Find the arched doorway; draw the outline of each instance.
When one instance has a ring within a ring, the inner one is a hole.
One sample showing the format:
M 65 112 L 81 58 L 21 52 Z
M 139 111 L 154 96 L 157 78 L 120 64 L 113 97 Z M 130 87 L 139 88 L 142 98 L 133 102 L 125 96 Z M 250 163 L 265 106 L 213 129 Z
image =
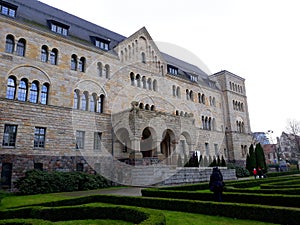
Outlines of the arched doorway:
M 175 135 L 173 131 L 169 129 L 168 129 L 163 132 L 161 146 L 161 153 L 168 159 L 170 155 L 171 157 L 172 152 L 175 151 L 176 145 Z M 168 161 L 170 160 L 166 160 Z
M 140 149 L 142 153 L 144 158 L 147 157 L 153 157 L 156 149 L 154 143 L 154 138 L 155 140 L 154 134 L 154 130 L 149 127 L 147 127 L 143 130 L 142 135 L 142 136 L 140 144 Z

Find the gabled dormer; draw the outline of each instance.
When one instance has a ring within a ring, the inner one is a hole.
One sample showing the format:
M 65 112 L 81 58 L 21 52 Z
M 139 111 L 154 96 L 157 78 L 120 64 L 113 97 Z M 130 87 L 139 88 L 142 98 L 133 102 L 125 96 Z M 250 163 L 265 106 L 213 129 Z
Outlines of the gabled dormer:
M 70 26 L 68 25 L 55 20 L 48 20 L 48 25 L 51 31 L 58 34 L 65 36 L 68 36 Z
M 95 46 L 100 49 L 106 51 L 107 51 L 111 48 L 109 48 L 110 44 L 110 39 L 108 39 L 100 37 L 94 36 L 92 36 L 90 37 L 92 42 L 94 45 Z
M 125 64 L 137 64 L 141 67 L 145 69 L 149 70 L 154 73 L 162 75 L 166 73 L 166 63 L 159 50 L 148 32 L 145 27 L 143 27 L 132 35 L 121 42 L 117 45 L 114 49 L 118 54 L 120 61 Z
M 16 16 L 16 14 L 18 6 L 12 4 L 1 0 L 0 3 L 0 12 L 3 16 L 4 15 L 15 18 Z

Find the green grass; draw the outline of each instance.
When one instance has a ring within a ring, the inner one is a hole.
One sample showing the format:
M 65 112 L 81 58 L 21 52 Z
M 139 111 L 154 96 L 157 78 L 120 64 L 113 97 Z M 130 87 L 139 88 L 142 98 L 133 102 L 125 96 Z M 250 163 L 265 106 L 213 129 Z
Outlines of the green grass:
M 163 214 L 165 214 L 167 224 L 176 225 L 229 225 L 254 225 L 252 224 L 259 225 L 269 225 L 273 223 L 268 223 L 250 220 L 245 220 L 235 219 L 224 217 L 214 216 L 210 216 L 201 214 L 187 213 L 172 211 L 163 211 Z
M 132 225 L 134 224 L 126 221 L 114 220 L 73 220 L 71 221 L 65 221 L 55 222 L 52 224 L 59 225 L 96 225 L 100 224 L 111 225 Z
M 188 213 L 173 211 L 165 211 L 157 210 L 164 213 L 166 218 L 167 224 L 176 225 L 212 225 L 216 224 L 221 225 L 253 225 L 255 222 L 255 225 L 266 225 L 272 223 L 267 223 L 249 220 L 244 220 L 228 218 L 227 217 L 211 216 L 200 214 Z M 12 195 L 8 196 L 2 200 L 2 204 L 0 205 L 0 209 L 25 206 L 32 204 L 36 204 L 60 200 L 73 198 L 77 195 L 74 193 L 75 196 L 71 196 L 66 193 L 52 193 L 50 194 L 44 194 L 24 196 L 16 196 Z M 118 225 L 116 224 L 125 225 L 133 224 L 125 221 L 109 220 L 79 220 L 77 221 L 65 221 L 55 222 L 54 224 L 64 225 L 67 224 L 84 224 L 97 224 Z M 100 203 L 89 203 L 92 205 L 110 205 L 112 204 Z M 87 191 L 88 195 L 90 193 Z

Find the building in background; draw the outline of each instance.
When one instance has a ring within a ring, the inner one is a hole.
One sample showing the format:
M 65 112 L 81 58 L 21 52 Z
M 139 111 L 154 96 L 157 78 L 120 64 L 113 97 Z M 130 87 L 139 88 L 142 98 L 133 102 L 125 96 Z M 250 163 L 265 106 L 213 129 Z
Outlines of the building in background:
M 35 0 L 8 0 L 0 2 L 0 110 L 1 114 L 0 127 L 0 166 L 2 187 L 11 187 L 12 183 L 26 171 L 34 168 L 49 171 L 78 171 L 93 172 L 107 167 L 105 160 L 93 160 L 98 155 L 111 155 L 120 162 L 136 165 L 149 165 L 165 161 L 166 165 L 177 165 L 179 156 L 189 155 L 195 151 L 200 152 L 203 157 L 223 156 L 228 162 L 243 163 L 252 140 L 248 110 L 245 80 L 241 77 L 225 70 L 209 76 L 196 66 L 162 52 L 156 46 L 146 28 L 142 28 L 128 37 L 124 36 Z

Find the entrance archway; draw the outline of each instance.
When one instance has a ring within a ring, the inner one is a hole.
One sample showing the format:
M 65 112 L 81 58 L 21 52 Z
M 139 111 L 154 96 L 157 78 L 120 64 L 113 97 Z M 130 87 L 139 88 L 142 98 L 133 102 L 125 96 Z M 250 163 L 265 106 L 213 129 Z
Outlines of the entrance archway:
M 155 149 L 156 150 L 154 141 L 155 139 L 155 131 L 149 127 L 147 127 L 143 130 L 142 135 L 142 136 L 140 144 L 140 149 L 142 153 L 144 158 L 147 157 L 153 157 L 155 153 Z
M 170 162 L 169 158 L 171 155 L 173 151 L 174 153 L 176 146 L 176 142 L 175 135 L 173 131 L 169 129 L 168 129 L 163 132 L 161 146 L 161 152 L 165 157 L 167 160 L 167 162 Z

